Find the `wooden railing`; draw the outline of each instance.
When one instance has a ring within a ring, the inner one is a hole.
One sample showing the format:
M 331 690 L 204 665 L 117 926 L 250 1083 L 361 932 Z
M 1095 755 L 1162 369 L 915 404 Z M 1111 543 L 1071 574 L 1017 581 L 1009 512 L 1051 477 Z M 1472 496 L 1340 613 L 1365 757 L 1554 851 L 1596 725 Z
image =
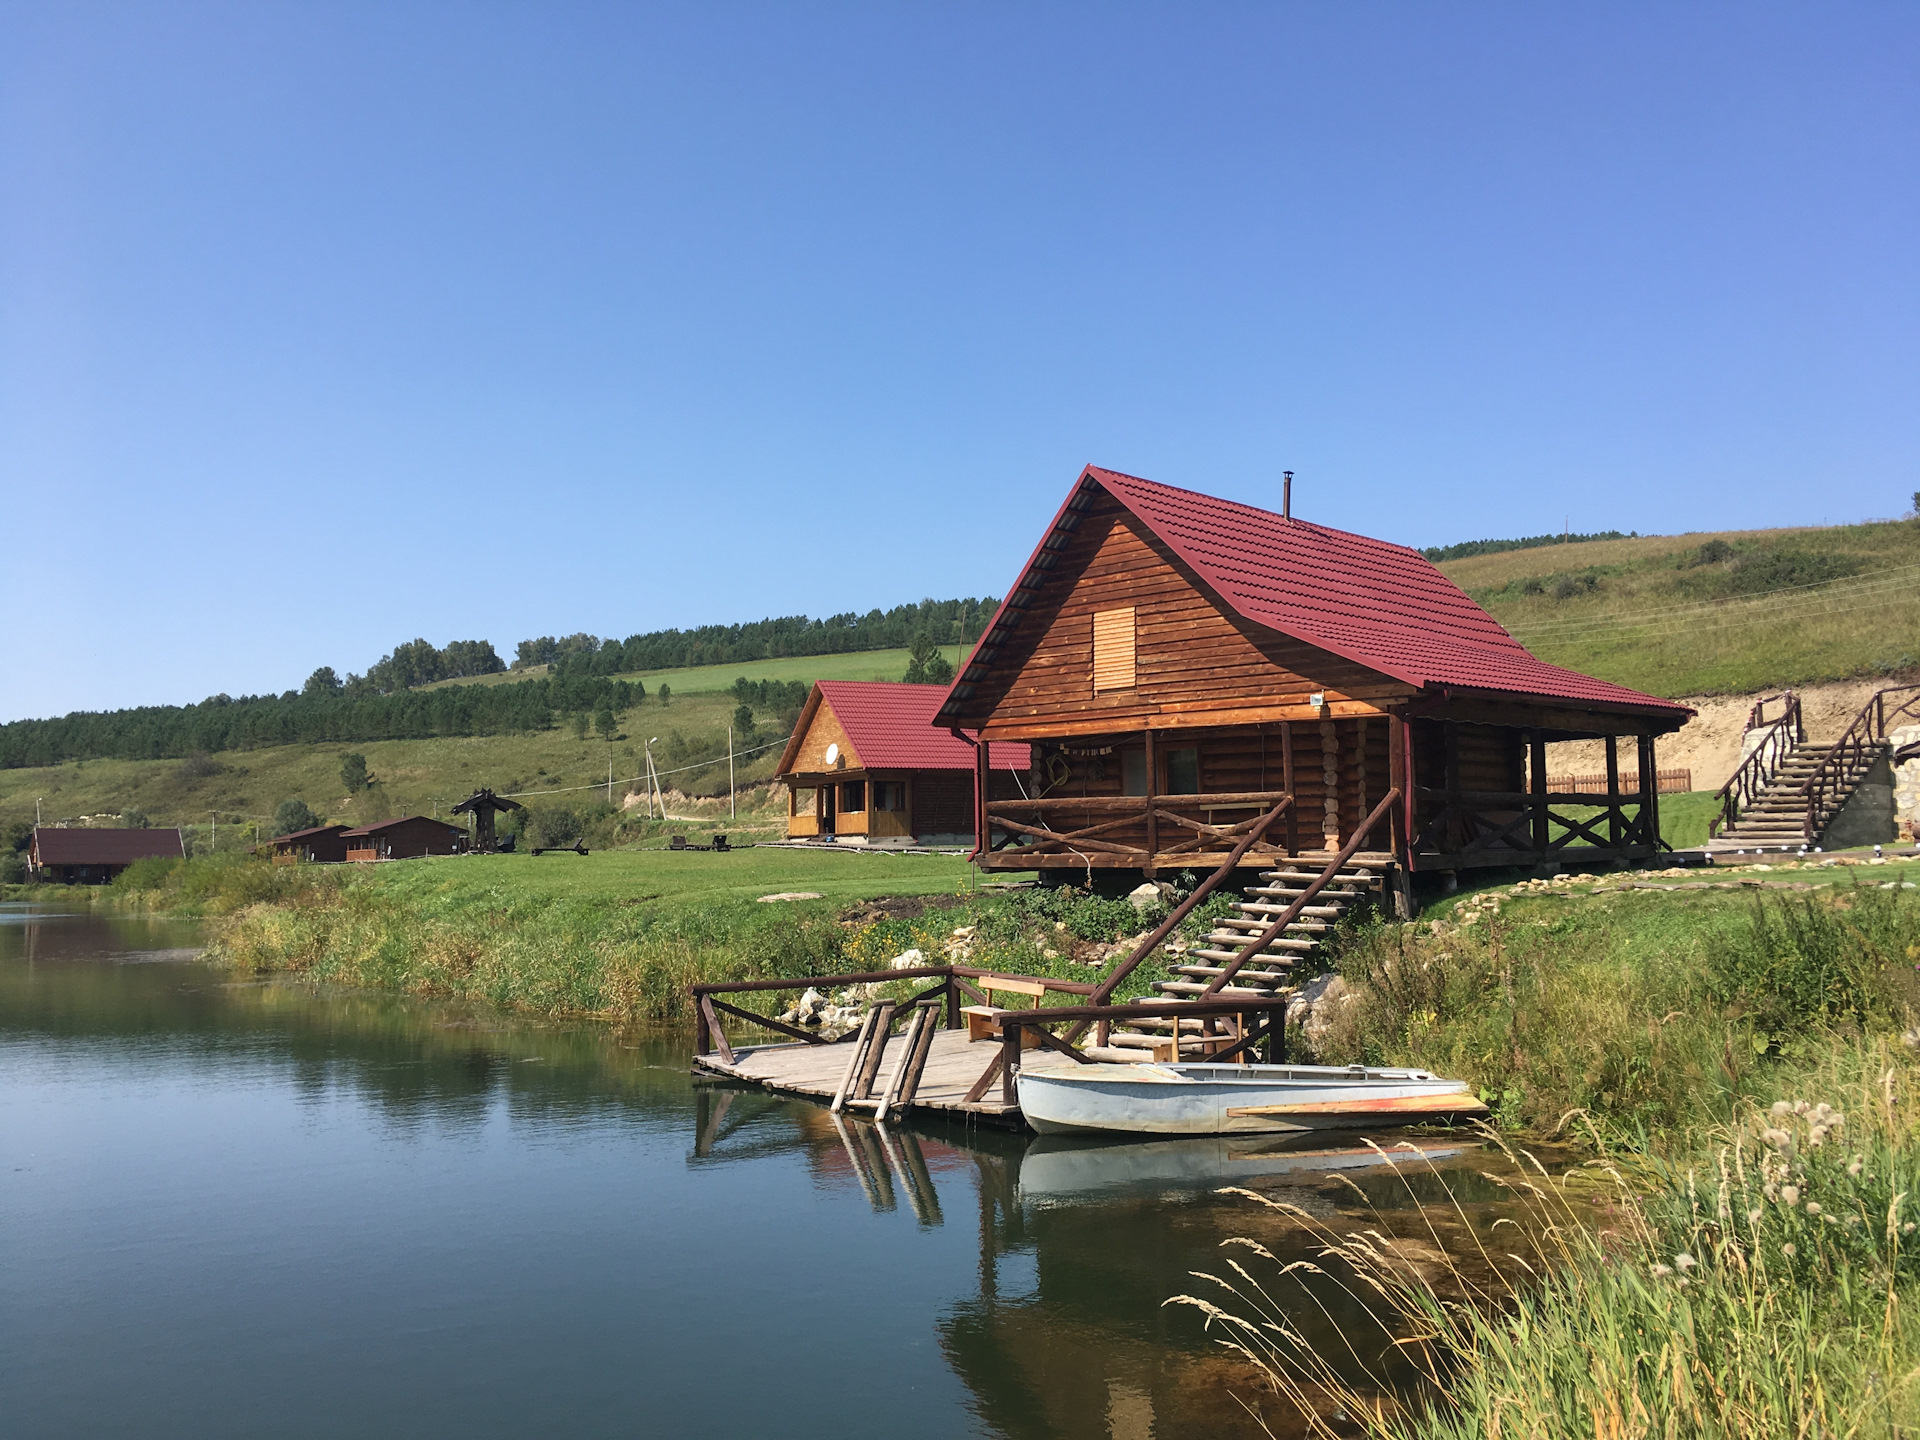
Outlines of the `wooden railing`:
M 1758 700 L 1750 710 L 1744 735 L 1765 732 L 1717 794 L 1721 801 L 1721 813 L 1709 823 L 1709 839 L 1717 835 L 1721 829 L 1737 822 L 1742 811 L 1771 784 L 1780 767 L 1792 750 L 1806 739 L 1800 698 L 1790 691 Z M 1779 704 L 1781 713 L 1769 720 L 1766 715 L 1767 706 Z
M 1285 790 L 1159 796 L 1046 797 L 988 802 L 986 809 L 989 825 L 1004 835 L 992 848 L 997 851 L 1019 842 L 1021 857 L 1080 854 L 1115 857 L 1135 864 L 1188 855 L 1198 859 L 1205 853 L 1248 833 L 1261 820 L 1258 812 L 1234 823 L 1217 823 L 1213 813 L 1220 810 L 1262 810 L 1291 798 Z M 1174 843 L 1160 844 L 1161 833 L 1192 832 Z M 1139 832 L 1139 837 L 1116 838 L 1128 830 Z
M 1647 834 L 1647 798 L 1643 792 L 1621 790 L 1617 805 L 1608 796 L 1575 791 L 1524 792 L 1460 791 L 1415 787 L 1417 798 L 1442 804 L 1415 839 L 1415 853 L 1446 853 L 1462 859 L 1494 860 L 1511 850 L 1516 857 L 1556 858 L 1583 845 L 1611 852 L 1627 849 L 1659 849 L 1659 837 Z M 1554 810 L 1556 805 L 1600 813 L 1579 815 Z M 1456 826 L 1462 838 L 1438 844 Z M 1543 829 L 1547 838 L 1543 853 L 1538 842 Z
M 1920 717 L 1920 685 L 1887 688 L 1876 693 L 1863 707 L 1801 788 L 1805 798 L 1804 833 L 1807 844 L 1814 842 L 1847 799 L 1860 775 L 1883 753 L 1888 734 L 1902 719 Z
M 856 1031 L 830 1038 L 715 997 L 733 994 L 804 991 L 813 987 L 826 991 L 859 984 L 874 984 L 932 978 L 939 982 L 903 1002 L 890 1002 L 900 1019 L 913 1006 L 944 1000 L 947 1027 L 958 1028 L 961 995 L 971 996 L 975 1003 L 988 1003 L 985 992 L 967 983 L 971 979 L 1010 979 L 1048 991 L 1081 996 L 1093 996 L 1097 987 L 1092 983 L 1019 975 L 958 964 L 782 979 L 697 984 L 688 988 L 696 1009 L 698 1055 L 718 1052 L 725 1063 L 733 1064 L 733 1053 L 719 1017 L 723 1013 L 741 1021 L 815 1045 L 846 1043 L 856 1039 Z
M 735 1055 L 722 1023 L 722 1015 L 814 1045 L 849 1044 L 849 1061 L 831 1107 L 869 1106 L 882 1117 L 912 1104 L 937 1028 L 959 1028 L 961 995 L 986 1005 L 993 980 L 1010 980 L 1021 988 L 1082 997 L 1086 1004 L 994 1013 L 1002 1042 L 965 1097 L 965 1103 L 978 1102 L 998 1079 L 1007 1105 L 1014 1105 L 1020 1048 L 1028 1039 L 1093 1064 L 1075 1044 L 1093 1025 L 1102 1044 L 1113 1025 L 1146 1018 L 1199 1019 L 1209 1030 L 1231 1023 L 1233 1028 L 1214 1037 L 1214 1059 L 1241 1057 L 1258 1045 L 1283 1048 L 1286 996 L 1112 1002 L 1111 993 L 1231 875 L 1240 861 L 1292 806 L 1292 796 L 1280 794 L 1277 803 L 1239 827 L 1234 848 L 1099 984 L 1026 976 L 957 964 L 797 978 L 699 984 L 690 987 L 698 1024 L 697 1051 L 734 1065 Z M 884 1000 L 872 1006 L 857 1029 L 831 1039 L 719 997 L 916 980 L 935 981 L 904 1001 Z M 1395 789 L 1275 928 L 1246 947 L 1237 957 L 1240 962 L 1261 951 L 1352 857 L 1364 836 L 1390 812 L 1400 793 Z M 873 1094 L 883 1053 L 897 1024 L 904 1023 L 905 1054 L 879 1096 Z M 1054 1035 L 1049 1026 L 1070 1024 L 1067 1036 Z M 1175 1055 L 1181 1031 L 1175 1024 Z

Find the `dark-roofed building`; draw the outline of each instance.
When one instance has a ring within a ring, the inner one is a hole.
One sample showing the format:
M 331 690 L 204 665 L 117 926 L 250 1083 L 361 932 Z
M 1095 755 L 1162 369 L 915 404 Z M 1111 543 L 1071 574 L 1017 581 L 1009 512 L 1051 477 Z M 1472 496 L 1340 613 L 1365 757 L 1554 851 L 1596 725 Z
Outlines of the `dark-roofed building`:
M 345 836 L 349 827 L 344 824 L 335 823 L 304 829 L 276 837 L 267 843 L 276 863 L 295 863 L 301 861 L 317 863 L 337 863 L 345 861 L 347 846 Z
M 107 883 L 136 860 L 152 858 L 184 859 L 185 849 L 179 829 L 142 829 L 35 827 L 29 847 L 29 869 L 36 878 L 61 883 Z
M 824 681 L 815 683 L 783 753 L 777 774 L 789 787 L 789 837 L 826 838 L 852 844 L 974 844 L 974 747 L 969 741 L 933 727 L 933 719 L 946 695 L 946 687 L 875 682 Z M 1008 743 L 993 747 L 988 793 L 995 798 L 1018 797 L 1030 759 L 1026 744 Z
M 465 849 L 466 835 L 462 828 L 428 817 L 404 816 L 342 832 L 346 861 L 374 861 L 458 854 Z
M 1088 466 L 940 705 L 936 725 L 1032 745 L 1031 795 L 1013 802 L 982 793 L 979 802 L 996 835 L 980 859 L 987 868 L 1122 867 L 1146 871 L 1216 864 L 1257 817 L 1291 794 L 1292 808 L 1242 863 L 1269 866 L 1276 853 L 1331 853 L 1357 838 L 1363 854 L 1413 870 L 1646 859 L 1659 849 L 1656 792 L 1557 795 L 1547 791 L 1547 744 L 1603 737 L 1613 774 L 1619 739 L 1636 746 L 1635 774 L 1655 775 L 1654 739 L 1684 724 L 1689 708 L 1539 661 L 1417 551 L 1235 503 Z

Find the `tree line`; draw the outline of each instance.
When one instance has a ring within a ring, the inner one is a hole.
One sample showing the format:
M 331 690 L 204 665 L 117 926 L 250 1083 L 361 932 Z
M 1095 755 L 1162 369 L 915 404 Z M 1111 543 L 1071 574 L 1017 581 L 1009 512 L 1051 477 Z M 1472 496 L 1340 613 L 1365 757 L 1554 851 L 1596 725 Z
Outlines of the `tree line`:
M 108 712 L 80 712 L 53 719 L 19 721 L 0 725 L 0 768 L 42 766 L 83 759 L 162 759 L 276 745 L 523 733 L 551 728 L 556 714 L 624 711 L 646 698 L 644 685 L 589 675 L 545 677 L 491 686 L 461 686 L 380 694 L 311 687 L 274 696 L 214 696 L 195 705 L 142 707 Z
M 1512 539 L 1485 539 L 1427 548 L 1420 551 L 1424 557 L 1435 563 L 1475 556 L 1544 547 L 1554 545 L 1629 538 L 1638 538 L 1638 532 L 1607 531 L 1583 533 L 1568 532 Z
M 860 615 L 850 612 L 821 620 L 802 616 L 781 617 L 743 624 L 650 632 L 618 640 L 578 634 L 560 639 L 544 637 L 519 643 L 514 668 L 551 664 L 555 673 L 604 675 L 790 657 L 847 653 L 909 647 L 921 636 L 932 646 L 974 643 L 998 607 L 998 599 L 987 597 L 937 601 L 930 599 Z

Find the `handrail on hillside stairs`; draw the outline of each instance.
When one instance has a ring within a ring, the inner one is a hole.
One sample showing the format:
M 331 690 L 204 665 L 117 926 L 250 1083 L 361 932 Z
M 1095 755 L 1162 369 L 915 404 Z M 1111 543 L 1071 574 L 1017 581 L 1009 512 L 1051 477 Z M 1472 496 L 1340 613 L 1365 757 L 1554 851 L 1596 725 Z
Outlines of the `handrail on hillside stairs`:
M 1709 839 L 1716 837 L 1722 828 L 1737 823 L 1743 809 L 1768 788 L 1783 762 L 1806 737 L 1800 699 L 1793 691 L 1761 698 L 1751 707 L 1743 737 L 1762 730 L 1767 733 L 1751 748 L 1728 781 L 1716 793 L 1721 802 L 1721 813 L 1709 823 Z M 1782 712 L 1770 721 L 1765 717 L 1766 706 L 1782 701 Z
M 1807 843 L 1811 844 L 1843 805 L 1860 774 L 1878 758 L 1893 722 L 1905 717 L 1920 718 L 1920 685 L 1883 688 L 1871 697 L 1800 788 L 1805 800 L 1803 828 Z M 1889 711 L 1888 700 L 1895 695 L 1907 697 Z

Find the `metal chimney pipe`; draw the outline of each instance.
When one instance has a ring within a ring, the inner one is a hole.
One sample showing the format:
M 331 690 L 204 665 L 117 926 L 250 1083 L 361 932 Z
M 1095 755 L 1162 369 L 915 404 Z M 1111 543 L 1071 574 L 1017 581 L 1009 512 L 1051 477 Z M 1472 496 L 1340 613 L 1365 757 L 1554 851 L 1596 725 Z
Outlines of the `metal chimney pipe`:
M 1293 474 L 1292 470 L 1285 470 L 1283 474 L 1283 496 L 1282 517 L 1290 520 L 1291 512 L 1291 493 Z

